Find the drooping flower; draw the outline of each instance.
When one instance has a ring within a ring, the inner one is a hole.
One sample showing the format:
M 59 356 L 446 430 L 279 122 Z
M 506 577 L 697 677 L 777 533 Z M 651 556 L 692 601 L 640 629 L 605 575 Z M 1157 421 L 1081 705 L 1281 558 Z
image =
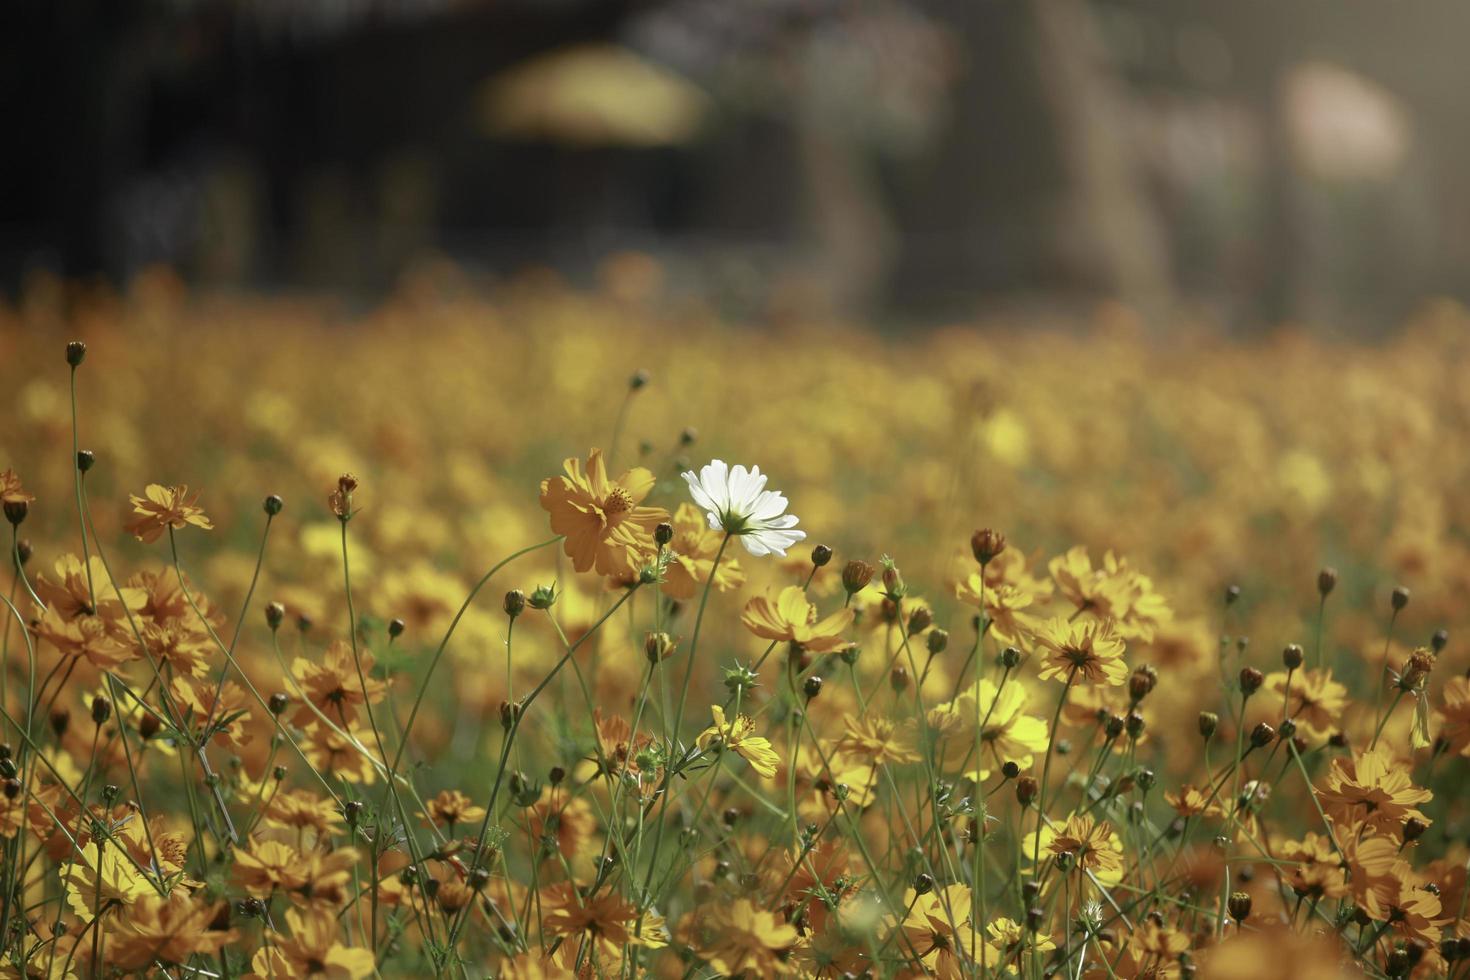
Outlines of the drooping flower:
M 768 596 L 757 596 L 747 602 L 742 618 L 743 624 L 756 636 L 766 639 L 795 643 L 813 653 L 829 652 L 847 645 L 842 632 L 852 623 L 854 616 L 852 610 L 844 608 L 818 621 L 816 608 L 807 600 L 801 586 L 788 586 L 773 600 Z
M 1040 679 L 1067 680 L 1069 676 L 1082 683 L 1120 685 L 1126 682 L 1129 671 L 1123 659 L 1124 643 L 1114 630 L 1111 621 L 1081 621 L 1069 622 L 1059 617 L 1054 617 L 1037 632 L 1037 638 L 1046 653 L 1039 672 Z
M 189 525 L 211 531 L 214 525 L 197 504 L 198 493 L 190 494 L 187 485 L 168 487 L 151 483 L 145 490 L 145 496 L 129 495 L 134 515 L 125 525 L 125 529 L 139 540 L 148 543 L 155 541 L 169 528 L 181 529 Z
M 795 529 L 800 520 L 794 515 L 784 513 L 789 503 L 781 492 L 765 489 L 767 478 L 756 465 L 748 470 L 742 465 L 730 466 L 716 458 L 696 473 L 690 471 L 682 473 L 694 502 L 705 511 L 709 527 L 740 538 L 749 553 L 756 556 L 772 554 L 784 556 L 788 548 L 806 537 L 805 531 Z
M 194 898 L 186 888 L 177 888 L 165 897 L 151 893 L 142 896 L 119 920 L 106 949 L 108 965 L 124 971 L 141 971 L 155 964 L 183 964 L 196 955 L 213 955 L 222 947 L 238 938 L 238 932 L 232 929 L 209 928 L 223 908 L 223 903 L 210 903 Z
M 590 450 L 585 469 L 576 457 L 564 460 L 565 476 L 551 477 L 541 482 L 540 503 L 549 514 L 552 531 L 565 536 L 564 549 L 578 573 L 595 569 L 599 575 L 625 578 L 636 574 L 644 559 L 656 550 L 651 531 L 669 516 L 662 508 L 638 506 L 654 486 L 655 478 L 646 468 L 635 467 L 613 480 L 608 477 L 600 449 Z
M 717 741 L 746 759 L 757 773 L 766 778 L 772 777 L 781 761 L 780 757 L 773 749 L 768 739 L 755 735 L 755 725 L 751 718 L 741 713 L 732 721 L 727 721 L 723 708 L 715 704 L 711 709 L 714 723 L 697 737 L 700 748 L 705 748 Z

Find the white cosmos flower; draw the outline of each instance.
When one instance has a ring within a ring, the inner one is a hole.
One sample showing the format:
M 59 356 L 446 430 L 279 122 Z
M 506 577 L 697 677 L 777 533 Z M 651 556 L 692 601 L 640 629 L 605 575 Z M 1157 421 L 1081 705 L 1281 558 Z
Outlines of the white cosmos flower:
M 771 554 L 784 556 L 788 548 L 806 537 L 805 531 L 795 529 L 798 517 L 784 513 L 789 502 L 781 492 L 765 489 L 767 478 L 756 465 L 748 470 L 740 464 L 730 468 L 723 460 L 715 459 L 695 473 L 691 471 L 682 473 L 695 503 L 706 512 L 710 528 L 739 536 L 748 552 L 756 557 Z

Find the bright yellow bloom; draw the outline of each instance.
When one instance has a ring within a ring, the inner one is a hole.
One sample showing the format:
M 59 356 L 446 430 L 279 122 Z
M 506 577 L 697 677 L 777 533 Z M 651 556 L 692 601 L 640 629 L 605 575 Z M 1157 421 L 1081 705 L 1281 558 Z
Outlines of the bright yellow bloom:
M 129 906 L 145 895 L 157 893 L 155 889 L 116 844 L 104 844 L 99 858 L 97 845 L 84 846 L 69 863 L 62 865 L 62 879 L 70 907 L 77 915 L 89 920 L 95 915 L 99 901 L 103 907 L 110 905 Z
M 1027 693 L 1019 683 L 1011 682 L 999 687 L 989 679 L 982 678 L 954 701 L 935 710 L 951 713 L 963 726 L 959 733 L 950 732 L 960 743 L 972 741 L 978 728 L 981 745 L 980 758 L 971 758 L 977 767 L 965 775 L 982 782 L 990 777 L 992 764 L 997 767 L 1013 761 L 1023 770 L 1033 766 L 1035 752 L 1044 752 L 1048 739 L 1048 725 L 1044 719 L 1026 714 Z
M 723 708 L 717 705 L 711 707 L 714 724 L 699 735 L 697 741 L 701 748 L 706 748 L 717 741 L 746 759 L 757 773 L 766 778 L 772 777 L 781 761 L 780 757 L 772 748 L 768 739 L 755 735 L 755 724 L 749 716 L 740 713 L 733 721 L 727 721 Z
M 290 936 L 273 935 L 271 945 L 264 946 L 256 952 L 251 964 L 254 976 L 297 979 L 324 978 L 328 980 L 362 980 L 375 974 L 375 958 L 370 950 L 345 946 L 338 941 L 340 926 L 336 915 L 330 911 L 302 911 L 287 909 L 285 918 L 291 932 Z
M 570 457 L 564 461 L 565 476 L 552 477 L 541 482 L 540 503 L 549 514 L 552 531 L 565 536 L 564 549 L 578 573 L 595 569 L 599 575 L 625 577 L 636 574 L 643 561 L 657 549 L 652 537 L 653 527 L 669 518 L 665 509 L 638 506 L 655 485 L 653 474 L 641 466 L 631 469 L 614 480 L 608 478 L 600 449 L 589 452 L 585 473 L 579 460 Z
M 214 529 L 212 523 L 197 504 L 197 493 L 191 496 L 186 485 L 167 487 L 157 484 L 149 484 L 145 490 L 145 496 L 129 495 L 135 516 L 125 524 L 125 529 L 139 540 L 148 543 L 155 541 L 169 528 L 180 529 L 191 525 L 206 530 Z
M 1129 673 L 1127 665 L 1122 658 L 1125 647 L 1110 621 L 1080 621 L 1070 622 L 1055 616 L 1038 631 L 1037 638 L 1046 653 L 1039 672 L 1040 678 L 1067 681 L 1070 677 L 1079 683 L 1120 685 L 1126 682 Z
M 1348 692 L 1345 686 L 1333 679 L 1330 670 L 1311 669 L 1292 672 L 1288 683 L 1288 674 L 1283 671 L 1274 672 L 1266 676 L 1264 684 L 1266 690 L 1281 698 L 1286 717 L 1291 718 L 1303 734 L 1314 739 L 1325 739 L 1337 729 L 1340 717 L 1348 704 Z
M 829 652 L 848 645 L 842 634 L 853 621 L 853 612 L 849 609 L 842 609 L 818 621 L 816 608 L 807 599 L 801 587 L 793 585 L 784 588 L 774 601 L 769 595 L 755 597 L 747 602 L 742 618 L 743 624 L 758 637 L 771 640 L 792 642 L 813 653 Z

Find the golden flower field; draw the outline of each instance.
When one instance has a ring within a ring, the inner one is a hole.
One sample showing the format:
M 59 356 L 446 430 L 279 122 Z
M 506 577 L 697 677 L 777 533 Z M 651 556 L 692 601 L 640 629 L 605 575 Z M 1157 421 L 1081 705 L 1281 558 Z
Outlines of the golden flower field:
M 1104 308 L 1083 328 L 967 327 L 889 334 L 845 323 L 738 324 L 694 304 L 650 300 L 636 267 L 594 292 L 532 277 L 486 292 L 445 271 L 415 279 L 370 310 L 299 297 L 197 295 L 158 272 L 117 293 L 37 281 L 0 311 L 0 490 L 8 527 L 0 706 L 0 971 L 11 977 L 850 977 L 1199 978 L 1470 976 L 1466 875 L 1470 852 L 1470 663 L 1462 653 L 1470 575 L 1470 314 L 1435 305 L 1374 346 L 1287 330 L 1254 340 L 1183 328 L 1159 339 L 1122 309 Z

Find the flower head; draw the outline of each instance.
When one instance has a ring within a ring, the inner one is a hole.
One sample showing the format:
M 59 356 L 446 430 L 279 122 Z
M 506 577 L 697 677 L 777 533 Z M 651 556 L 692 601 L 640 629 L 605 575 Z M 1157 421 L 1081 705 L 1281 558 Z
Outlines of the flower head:
M 213 524 L 197 504 L 197 493 L 191 496 L 186 485 L 167 487 L 157 484 L 149 484 L 145 490 L 145 496 L 129 495 L 133 509 L 133 516 L 124 527 L 139 540 L 148 543 L 156 541 L 167 528 L 181 529 L 190 525 L 207 530 L 213 529 Z
M 692 499 L 705 511 L 709 527 L 739 537 L 749 553 L 756 556 L 772 554 L 784 556 L 788 548 L 806 537 L 805 531 L 794 529 L 799 519 L 794 515 L 784 513 L 789 503 L 781 492 L 765 489 L 767 478 L 756 465 L 748 470 L 742 465 L 730 466 L 716 458 L 696 473 L 689 471 L 681 474 L 689 486 Z
M 715 742 L 719 742 L 743 757 L 759 775 L 765 778 L 773 777 L 781 760 L 767 738 L 755 735 L 755 723 L 746 715 L 740 714 L 733 720 L 727 721 L 723 708 L 716 705 L 711 708 L 714 724 L 699 735 L 698 742 L 701 748 L 706 748 Z
M 816 608 L 807 600 L 801 586 L 788 586 L 774 599 L 769 596 L 757 596 L 747 602 L 742 618 L 743 624 L 756 636 L 766 639 L 795 643 L 814 653 L 830 652 L 848 645 L 842 633 L 853 620 L 855 614 L 849 609 L 840 610 L 818 621 Z
M 1038 675 L 1043 679 L 1053 678 L 1064 681 L 1071 677 L 1082 683 L 1120 685 L 1127 681 L 1128 667 L 1123 660 L 1124 644 L 1109 620 L 1070 622 L 1055 616 L 1039 630 L 1037 638 L 1045 651 L 1045 657 Z
M 656 550 L 652 530 L 669 516 L 662 508 L 638 506 L 656 483 L 648 469 L 635 467 L 613 480 L 608 476 L 600 449 L 588 454 L 585 471 L 580 461 L 572 457 L 564 461 L 565 475 L 543 480 L 539 500 L 549 514 L 552 531 L 565 536 L 564 550 L 579 573 L 595 569 L 599 574 L 623 577 L 635 575 L 647 556 Z

